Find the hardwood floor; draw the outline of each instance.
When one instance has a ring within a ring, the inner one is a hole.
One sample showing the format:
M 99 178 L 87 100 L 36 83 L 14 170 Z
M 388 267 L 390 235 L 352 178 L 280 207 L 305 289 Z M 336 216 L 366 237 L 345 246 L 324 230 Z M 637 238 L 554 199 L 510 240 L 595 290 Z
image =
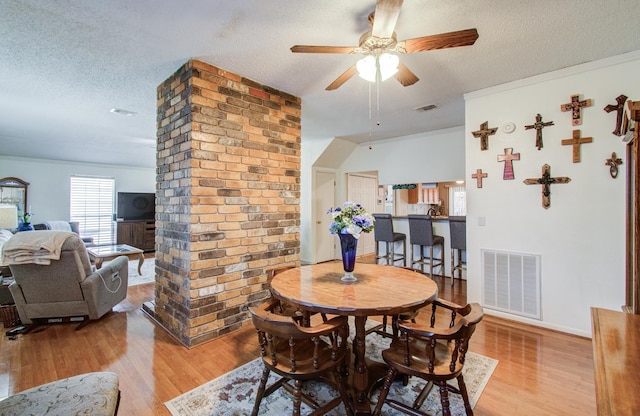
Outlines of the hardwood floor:
M 183 347 L 161 328 L 153 324 L 140 310 L 142 303 L 153 298 L 153 284 L 130 287 L 127 299 L 102 319 L 76 331 L 73 324 L 44 326 L 26 335 L 13 340 L 3 336 L 0 342 L 0 399 L 19 391 L 44 383 L 85 372 L 98 371 L 113 371 L 119 375 L 122 394 L 119 415 L 170 415 L 163 403 L 257 357 L 260 353 L 252 326 L 191 349 Z M 596 409 L 591 340 L 492 317 L 486 315 L 472 338 L 470 350 L 500 360 L 498 365 L 474 410 L 476 415 L 596 415 Z M 459 303 L 466 303 L 466 283 L 458 281 L 451 288 L 450 280 L 436 277 L 441 297 Z M 427 314 L 421 314 L 418 321 L 426 323 Z

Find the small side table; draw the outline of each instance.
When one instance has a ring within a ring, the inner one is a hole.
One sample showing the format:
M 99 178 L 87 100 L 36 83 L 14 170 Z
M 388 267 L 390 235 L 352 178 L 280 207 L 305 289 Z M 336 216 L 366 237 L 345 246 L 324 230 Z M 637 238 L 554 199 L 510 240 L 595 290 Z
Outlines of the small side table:
M 0 276 L 0 321 L 2 321 L 4 328 L 11 328 L 21 324 L 14 300 L 9 290 L 9 285 L 14 282 L 12 278 L 4 277 Z

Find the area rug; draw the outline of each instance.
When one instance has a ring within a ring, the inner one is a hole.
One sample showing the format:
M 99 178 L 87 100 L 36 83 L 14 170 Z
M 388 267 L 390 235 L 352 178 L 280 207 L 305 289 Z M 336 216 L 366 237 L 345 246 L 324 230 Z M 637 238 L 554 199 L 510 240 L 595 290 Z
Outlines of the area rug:
M 259 358 L 165 403 L 165 405 L 173 416 L 243 416 L 251 414 L 263 367 L 261 359 Z M 499 361 L 468 351 L 463 372 L 471 404 L 475 405 Z M 286 415 L 291 413 L 292 405 L 292 397 L 281 387 L 268 397 L 262 399 L 259 415 Z M 405 402 L 412 403 L 424 385 L 424 381 L 412 376 L 407 387 L 399 381 L 393 383 L 388 397 Z M 304 384 L 305 393 L 313 395 L 321 404 L 338 395 L 336 391 L 325 384 L 311 381 Z M 380 352 L 388 347 L 390 340 L 375 334 L 367 335 L 367 356 L 380 357 Z M 432 415 L 441 415 L 440 397 L 438 389 L 434 387 L 420 410 Z M 463 402 L 458 394 L 449 394 L 452 415 L 465 415 Z M 387 416 L 403 414 L 396 410 L 384 405 L 382 414 Z M 339 416 L 344 414 L 344 408 L 340 405 L 326 415 Z M 311 408 L 302 403 L 301 414 L 310 414 Z M 271 372 L 268 385 L 277 379 Z M 371 401 L 376 402 L 377 391 Z
M 155 281 L 155 258 L 149 258 L 144 260 L 141 270 L 142 274 L 140 276 L 138 273 L 138 265 L 139 261 L 138 259 L 130 260 L 128 264 L 128 286 L 133 286 L 153 282 Z

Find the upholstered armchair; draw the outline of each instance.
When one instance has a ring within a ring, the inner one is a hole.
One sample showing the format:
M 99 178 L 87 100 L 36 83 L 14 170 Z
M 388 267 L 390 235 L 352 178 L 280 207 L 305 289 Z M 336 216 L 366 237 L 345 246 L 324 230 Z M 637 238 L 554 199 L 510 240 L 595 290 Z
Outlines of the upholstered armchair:
M 16 234 L 5 244 L 4 261 L 8 263 L 15 280 L 9 287 L 17 308 L 18 313 L 23 324 L 30 324 L 35 322 L 84 321 L 98 319 L 108 312 L 126 297 L 128 282 L 128 257 L 121 256 L 105 264 L 98 270 L 93 270 L 84 244 L 79 236 L 74 233 L 61 231 L 30 231 Z M 63 240 L 59 249 L 59 260 L 52 259 L 48 264 L 36 264 L 43 262 L 37 259 L 30 263 L 21 260 L 22 264 L 16 264 L 7 258 L 9 244 L 13 247 L 26 247 L 22 240 L 28 243 L 28 239 L 39 235 L 59 241 Z

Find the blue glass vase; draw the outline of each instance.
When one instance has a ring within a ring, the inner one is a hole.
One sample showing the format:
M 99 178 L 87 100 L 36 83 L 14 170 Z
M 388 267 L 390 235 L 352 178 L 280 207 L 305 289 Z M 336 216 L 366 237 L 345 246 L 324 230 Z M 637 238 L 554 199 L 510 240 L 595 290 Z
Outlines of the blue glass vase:
M 345 282 L 353 282 L 358 280 L 353 276 L 353 271 L 355 266 L 357 247 L 358 239 L 350 234 L 339 234 L 341 248 L 343 267 L 346 274 L 340 279 Z
M 34 230 L 34 229 L 30 222 L 23 222 L 19 224 L 18 231 L 29 231 Z

